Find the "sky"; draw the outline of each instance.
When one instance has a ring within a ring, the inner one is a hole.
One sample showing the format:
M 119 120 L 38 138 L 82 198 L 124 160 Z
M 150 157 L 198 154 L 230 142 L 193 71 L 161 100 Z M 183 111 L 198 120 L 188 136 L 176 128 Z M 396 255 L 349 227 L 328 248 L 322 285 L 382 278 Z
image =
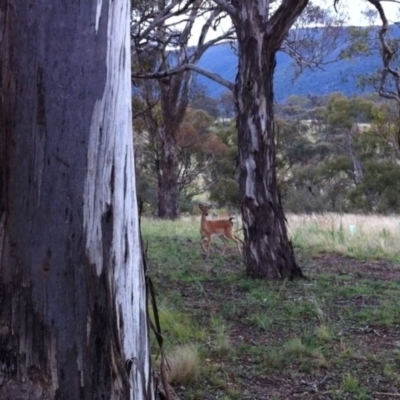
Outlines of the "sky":
M 371 25 L 370 21 L 363 15 L 362 11 L 367 10 L 374 10 L 374 7 L 365 0 L 340 0 L 340 10 L 346 10 L 348 17 L 348 21 L 347 25 L 362 26 Z M 400 2 L 382 0 L 381 3 L 386 13 L 386 15 L 390 23 L 400 20 Z M 191 45 L 195 45 L 204 20 L 199 18 L 194 27 L 193 36 L 189 44 Z M 213 38 L 222 33 L 221 30 L 225 30 L 229 28 L 230 24 L 229 19 L 227 19 L 220 24 L 220 28 L 215 32 L 211 30 L 209 35 L 206 37 L 209 39 Z M 325 7 L 327 6 L 331 8 L 334 13 L 333 4 L 333 0 L 314 0 L 314 3 Z M 376 25 L 380 25 L 380 20 L 378 16 L 372 23 Z
M 372 10 L 375 8 L 365 0 L 341 0 L 341 3 L 347 7 L 349 16 L 349 25 L 357 25 L 355 26 L 369 25 L 369 22 L 363 17 L 362 10 Z M 400 3 L 396 3 L 391 1 L 380 1 L 385 11 L 387 17 L 390 22 L 398 21 L 400 8 Z M 322 4 L 326 4 L 328 0 L 324 0 L 316 2 Z M 380 20 L 378 16 L 374 23 L 375 24 L 380 24 Z

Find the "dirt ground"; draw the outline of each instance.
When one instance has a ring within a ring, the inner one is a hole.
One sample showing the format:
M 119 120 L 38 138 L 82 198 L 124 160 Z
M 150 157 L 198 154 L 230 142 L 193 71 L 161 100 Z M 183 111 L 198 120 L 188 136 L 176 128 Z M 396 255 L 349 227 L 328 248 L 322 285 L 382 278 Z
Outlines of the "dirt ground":
M 178 292 L 183 300 L 185 309 L 200 326 L 207 326 L 211 315 L 221 316 L 228 329 L 230 348 L 225 354 L 213 353 L 212 348 L 206 359 L 218 380 L 210 374 L 201 375 L 199 381 L 191 388 L 175 384 L 175 391 L 181 399 L 383 399 L 400 398 L 400 312 L 396 306 L 400 304 L 400 269 L 398 263 L 385 260 L 364 261 L 335 254 L 322 254 L 315 256 L 298 255 L 299 264 L 310 281 L 269 285 L 267 288 L 263 282 L 252 283 L 243 276 L 243 266 L 236 261 L 235 248 L 216 266 L 206 259 L 196 269 L 202 276 L 198 283 L 159 276 L 157 282 L 159 292 Z M 299 338 L 305 343 L 311 342 L 314 350 L 283 353 L 284 345 L 294 338 Z M 327 340 L 321 340 L 313 334 L 320 325 L 328 326 L 333 333 Z M 251 294 L 264 290 L 268 299 L 255 301 Z M 266 316 L 266 327 L 254 323 L 254 315 Z M 278 306 L 276 310 L 268 307 L 270 296 L 275 296 Z M 304 309 L 298 308 L 297 314 L 290 315 L 290 304 L 301 305 Z M 309 303 L 316 304 L 315 309 L 322 310 L 320 315 L 307 309 Z M 284 305 L 286 314 L 281 314 L 280 304 Z M 277 353 L 271 353 L 271 349 L 276 349 Z M 195 288 L 201 284 L 201 291 Z M 208 349 L 208 343 L 202 347 Z

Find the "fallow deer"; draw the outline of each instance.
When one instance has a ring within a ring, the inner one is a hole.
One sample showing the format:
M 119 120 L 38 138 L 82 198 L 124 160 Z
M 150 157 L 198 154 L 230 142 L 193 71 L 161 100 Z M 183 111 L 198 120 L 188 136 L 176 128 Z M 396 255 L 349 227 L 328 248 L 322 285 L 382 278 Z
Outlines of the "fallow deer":
M 228 219 L 214 220 L 207 220 L 208 213 L 212 206 L 207 206 L 199 204 L 199 207 L 201 211 L 201 221 L 200 232 L 202 237 L 201 242 L 201 246 L 203 250 L 207 255 L 208 259 L 212 240 L 213 236 L 220 236 L 224 242 L 224 247 L 222 253 L 224 256 L 228 243 L 228 239 L 235 241 L 240 255 L 243 255 L 240 246 L 244 242 L 233 233 L 233 224 L 232 222 L 233 218 Z M 207 250 L 205 247 L 205 241 L 209 242 L 208 243 Z

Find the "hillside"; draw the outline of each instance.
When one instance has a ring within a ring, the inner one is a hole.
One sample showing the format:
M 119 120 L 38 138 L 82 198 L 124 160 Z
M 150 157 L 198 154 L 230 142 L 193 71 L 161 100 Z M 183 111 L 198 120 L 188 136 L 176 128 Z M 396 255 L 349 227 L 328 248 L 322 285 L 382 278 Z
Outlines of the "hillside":
M 322 95 L 338 91 L 342 92 L 348 95 L 365 93 L 372 90 L 372 88 L 363 91 L 357 84 L 359 76 L 375 70 L 381 65 L 380 55 L 376 54 L 369 56 L 361 57 L 357 57 L 328 64 L 321 69 L 305 69 L 298 78 L 294 80 L 294 71 L 293 60 L 286 53 L 279 52 L 277 56 L 277 65 L 275 75 L 275 97 L 277 101 L 282 101 L 292 94 L 305 96 L 310 95 Z M 237 69 L 237 56 L 230 43 L 226 43 L 217 45 L 211 48 L 204 54 L 199 63 L 199 66 L 217 73 L 226 79 L 234 81 Z M 198 82 L 207 87 L 210 96 L 215 98 L 220 96 L 226 89 L 220 85 L 202 76 L 198 75 Z M 371 35 L 376 33 L 376 30 L 372 30 Z

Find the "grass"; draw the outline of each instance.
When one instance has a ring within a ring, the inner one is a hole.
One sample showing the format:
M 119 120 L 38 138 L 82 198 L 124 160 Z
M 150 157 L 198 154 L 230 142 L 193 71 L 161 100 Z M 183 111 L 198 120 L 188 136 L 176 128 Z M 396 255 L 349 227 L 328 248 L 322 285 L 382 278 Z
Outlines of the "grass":
M 398 263 L 400 248 L 400 230 L 397 217 L 326 215 L 321 216 L 288 216 L 290 234 L 294 244 L 297 260 L 310 281 L 273 283 L 245 278 L 243 263 L 233 244 L 225 256 L 221 256 L 222 243 L 216 239 L 209 259 L 204 259 L 199 242 L 199 219 L 195 217 L 173 222 L 144 220 L 142 230 L 148 248 L 149 270 L 156 288 L 160 319 L 163 330 L 165 349 L 171 370 L 169 377 L 181 399 L 269 399 L 306 398 L 331 399 L 381 399 L 397 393 L 400 382 L 400 268 Z M 157 342 L 152 338 L 153 354 L 157 356 Z M 356 234 L 351 234 L 349 225 L 357 225 Z
M 172 384 L 179 385 L 189 385 L 193 384 L 197 381 L 200 369 L 200 362 L 197 348 L 192 345 L 185 345 L 183 346 L 179 346 L 168 353 L 167 357 L 169 372 L 169 379 Z
M 377 216 L 348 214 L 344 215 L 329 213 L 317 215 L 288 215 L 288 221 L 289 231 L 295 245 L 313 252 L 318 252 L 327 251 L 360 258 L 362 259 L 379 258 L 398 259 L 400 255 L 400 218 L 397 216 Z M 355 232 L 350 228 L 355 226 Z

